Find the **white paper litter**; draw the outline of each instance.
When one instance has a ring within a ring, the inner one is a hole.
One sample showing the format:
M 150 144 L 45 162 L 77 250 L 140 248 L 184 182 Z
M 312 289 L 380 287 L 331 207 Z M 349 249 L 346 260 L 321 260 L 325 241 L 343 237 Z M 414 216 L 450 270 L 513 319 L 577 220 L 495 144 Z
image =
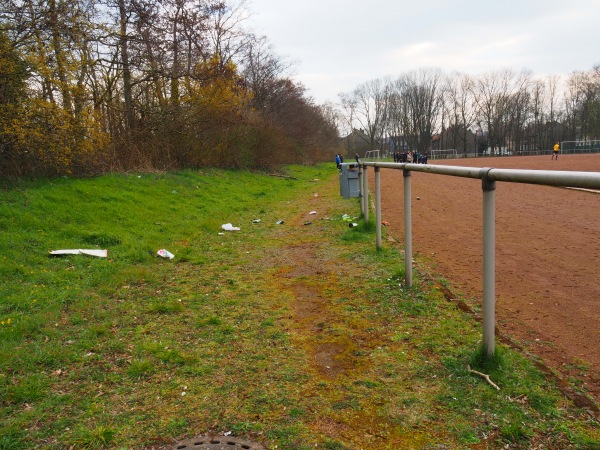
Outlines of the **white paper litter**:
M 308 214 L 311 215 L 316 215 L 317 213 L 317 211 L 312 211 Z
M 223 224 L 221 228 L 226 231 L 239 231 L 240 229 L 239 227 L 235 227 L 230 223 L 226 223 L 228 224 Z
M 166 258 L 173 259 L 174 257 L 174 255 L 172 253 L 165 249 L 161 249 L 156 253 L 160 256 Z
M 102 250 L 94 249 L 64 249 L 60 250 L 49 251 L 51 255 L 56 255 L 79 254 L 83 254 L 98 257 L 106 258 L 108 253 L 107 249 Z

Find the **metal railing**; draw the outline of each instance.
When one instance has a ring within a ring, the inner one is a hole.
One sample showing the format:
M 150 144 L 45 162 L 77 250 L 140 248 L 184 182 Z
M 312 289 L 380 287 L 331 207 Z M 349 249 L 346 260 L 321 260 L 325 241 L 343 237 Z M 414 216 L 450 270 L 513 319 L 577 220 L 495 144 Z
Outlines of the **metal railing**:
M 376 240 L 377 249 L 381 248 L 381 195 L 380 170 L 384 168 L 402 170 L 404 175 L 404 235 L 405 283 L 408 287 L 412 286 L 412 224 L 411 201 L 411 172 L 421 172 L 482 180 L 483 204 L 483 347 L 488 357 L 495 353 L 495 205 L 496 181 L 600 190 L 600 172 L 585 172 L 483 168 L 456 166 L 428 165 L 405 163 L 368 162 L 361 161 L 359 174 L 360 198 L 361 212 L 368 223 L 369 219 L 368 167 L 374 167 L 375 180 Z

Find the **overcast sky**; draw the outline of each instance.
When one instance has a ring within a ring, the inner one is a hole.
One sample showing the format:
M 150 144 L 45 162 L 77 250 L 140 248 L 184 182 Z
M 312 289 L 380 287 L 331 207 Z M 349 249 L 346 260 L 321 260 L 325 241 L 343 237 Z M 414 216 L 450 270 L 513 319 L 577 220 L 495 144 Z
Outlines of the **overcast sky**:
M 250 0 L 249 6 L 253 14 L 248 24 L 256 34 L 265 35 L 274 46 L 276 54 L 297 62 L 292 70 L 293 79 L 303 83 L 317 102 L 338 101 L 338 93 L 350 91 L 362 82 L 387 76 L 395 76 L 420 68 L 441 68 L 446 74 L 455 71 L 478 74 L 499 69 L 530 70 L 537 76 L 567 75 L 577 70 L 587 71 L 600 62 L 600 0 L 361 0 Z

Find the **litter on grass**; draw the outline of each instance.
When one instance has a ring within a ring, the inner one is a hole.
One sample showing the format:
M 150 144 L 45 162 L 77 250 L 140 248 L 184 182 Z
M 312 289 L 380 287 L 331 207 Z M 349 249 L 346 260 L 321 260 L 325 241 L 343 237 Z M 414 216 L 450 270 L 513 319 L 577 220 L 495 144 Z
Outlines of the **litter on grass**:
M 170 252 L 165 249 L 161 249 L 156 253 L 160 256 L 164 258 L 174 259 L 174 255 Z
M 97 257 L 106 258 L 108 252 L 106 249 L 102 250 L 94 249 L 64 249 L 62 250 L 58 250 L 50 251 L 50 255 L 57 256 L 71 254 L 83 254 Z
M 255 219 L 251 222 L 255 224 L 260 223 L 261 220 L 259 219 Z
M 226 231 L 239 231 L 240 229 L 239 227 L 235 227 L 230 223 L 226 223 L 228 224 L 223 224 L 221 228 Z
M 275 223 L 280 225 L 284 223 L 284 221 L 282 220 L 280 220 Z
M 316 215 L 317 213 L 317 211 L 312 211 L 308 214 L 311 215 Z

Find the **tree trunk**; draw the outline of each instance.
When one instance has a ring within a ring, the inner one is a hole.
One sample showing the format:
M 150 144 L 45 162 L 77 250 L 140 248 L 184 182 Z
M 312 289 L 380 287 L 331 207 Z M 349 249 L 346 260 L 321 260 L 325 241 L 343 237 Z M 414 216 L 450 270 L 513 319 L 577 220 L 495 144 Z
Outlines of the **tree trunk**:
M 123 78 L 124 108 L 126 124 L 126 133 L 128 133 L 135 128 L 135 117 L 132 93 L 131 70 L 129 60 L 129 55 L 127 29 L 127 11 L 125 3 L 125 0 L 118 0 L 120 22 L 119 41 L 121 53 L 121 62 L 123 74 Z
M 49 0 L 49 22 L 51 30 L 52 42 L 56 63 L 56 69 L 60 84 L 60 88 L 63 100 L 63 108 L 67 111 L 72 114 L 73 110 L 72 98 L 70 90 L 70 85 L 67 73 L 66 60 L 62 46 L 58 16 L 55 0 Z

